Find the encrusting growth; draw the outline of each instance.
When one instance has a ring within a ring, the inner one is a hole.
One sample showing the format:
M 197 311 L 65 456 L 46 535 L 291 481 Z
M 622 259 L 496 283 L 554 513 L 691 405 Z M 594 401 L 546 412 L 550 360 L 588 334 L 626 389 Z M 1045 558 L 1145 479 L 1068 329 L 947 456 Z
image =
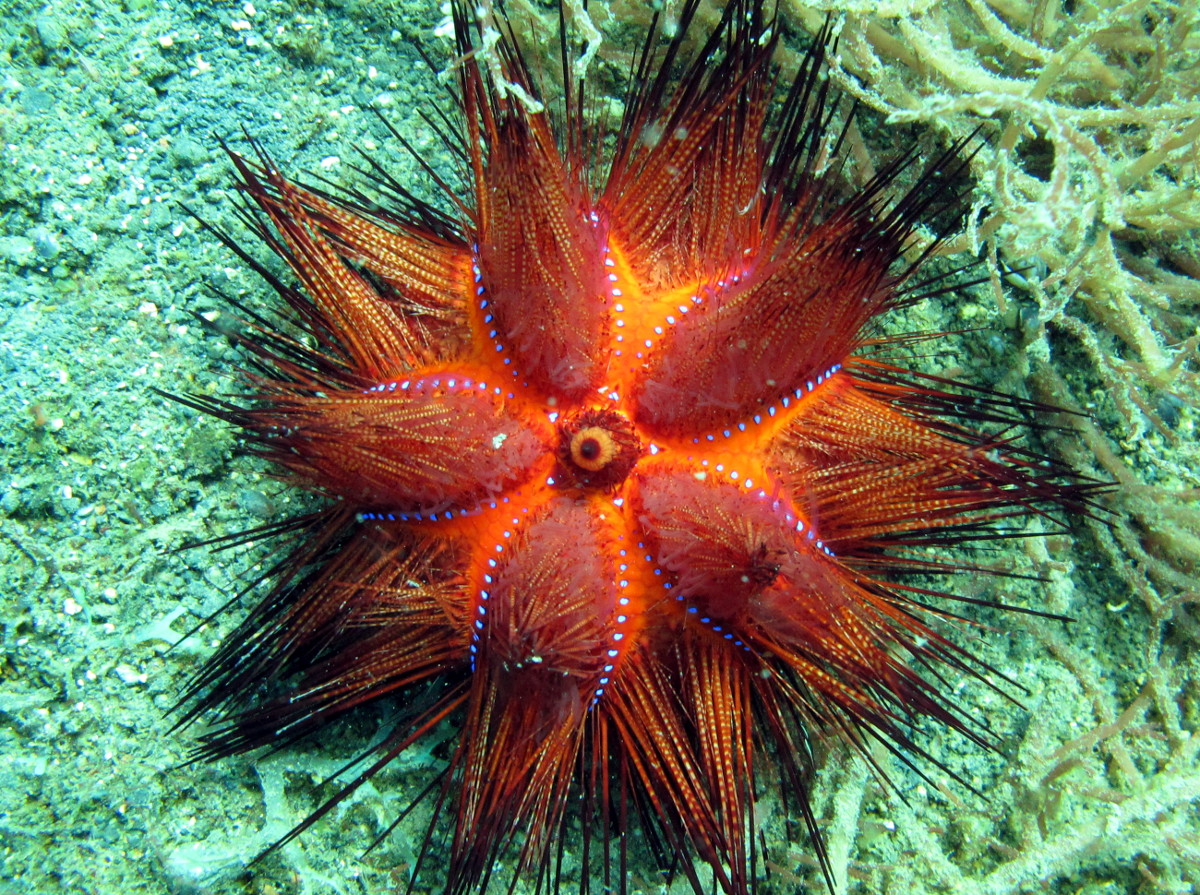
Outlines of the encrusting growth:
M 486 885 L 503 855 L 518 872 L 558 884 L 564 821 L 578 804 L 583 815 L 582 886 L 625 887 L 626 833 L 639 822 L 652 831 L 663 861 L 708 891 L 690 857 L 703 859 L 721 891 L 740 894 L 755 887 L 756 764 L 768 755 L 796 797 L 828 879 L 820 833 L 804 796 L 809 737 L 832 729 L 858 749 L 877 739 L 893 750 L 919 751 L 905 732 L 909 718 L 928 715 L 987 745 L 990 734 L 945 695 L 939 666 L 981 675 L 981 665 L 939 631 L 941 594 L 902 581 L 905 573 L 969 569 L 947 546 L 1017 534 L 1004 521 L 1060 507 L 1086 511 L 1093 486 L 1015 445 L 1008 431 L 1036 406 L 904 371 L 882 360 L 876 317 L 949 287 L 914 280 L 923 258 L 903 261 L 919 223 L 958 204 L 963 144 L 954 145 L 893 202 L 887 196 L 912 160 L 906 153 L 854 193 L 820 159 L 837 156 L 845 120 L 820 73 L 828 35 L 822 33 L 790 82 L 772 64 L 780 32 L 756 1 L 735 0 L 691 59 L 682 58 L 697 2 L 685 3 L 671 39 L 652 28 L 637 62 L 611 154 L 577 84 L 567 84 L 562 110 L 553 115 L 519 99 L 541 95 L 508 25 L 455 2 L 459 119 L 451 147 L 461 158 L 468 197 L 448 195 L 450 213 L 423 204 L 376 168 L 373 176 L 399 208 L 333 194 L 286 179 L 256 142 L 251 159 L 233 154 L 248 226 L 291 267 L 298 285 L 285 283 L 224 237 L 284 298 L 286 328 L 246 308 L 249 396 L 182 400 L 241 427 L 248 444 L 298 484 L 328 497 L 324 510 L 278 525 L 300 544 L 273 572 L 274 585 L 193 683 L 189 719 L 220 707 L 225 722 L 205 735 L 201 755 L 235 754 L 313 731 L 358 704 L 440 681 L 408 706 L 376 763 L 322 811 L 445 719 L 456 718 L 462 733 L 433 795 L 451 824 L 445 885 L 452 894 Z M 494 28 L 500 36 L 489 64 L 480 55 Z M 434 823 L 421 862 L 442 846 Z

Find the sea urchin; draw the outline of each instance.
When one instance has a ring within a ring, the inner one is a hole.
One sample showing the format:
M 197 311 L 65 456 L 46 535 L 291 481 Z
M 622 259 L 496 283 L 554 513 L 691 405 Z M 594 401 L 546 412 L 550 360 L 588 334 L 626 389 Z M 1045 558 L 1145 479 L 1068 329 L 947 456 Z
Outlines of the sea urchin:
M 290 266 L 293 286 L 225 238 L 286 300 L 288 326 L 244 307 L 249 396 L 183 399 L 240 427 L 250 445 L 298 484 L 326 497 L 323 509 L 267 530 L 289 532 L 299 546 L 275 569 L 273 587 L 194 681 L 192 718 L 219 707 L 225 720 L 205 737 L 204 755 L 232 754 L 314 731 L 353 707 L 389 695 L 412 694 L 370 774 L 449 718 L 462 730 L 433 795 L 451 821 L 445 889 L 453 894 L 486 885 L 498 858 L 556 885 L 565 818 L 582 815 L 582 881 L 624 888 L 625 833 L 639 823 L 699 892 L 707 887 L 690 860 L 699 856 L 728 894 L 754 887 L 756 764 L 768 760 L 796 798 L 828 877 L 819 831 L 804 796 L 811 735 L 832 730 L 860 749 L 873 740 L 907 751 L 906 721 L 929 716 L 986 745 L 986 731 L 944 697 L 938 667 L 980 668 L 938 629 L 937 594 L 904 577 L 967 567 L 945 551 L 961 541 L 1010 536 L 1001 520 L 1088 503 L 1088 485 L 1013 444 L 1006 432 L 1032 405 L 907 372 L 884 361 L 874 324 L 882 313 L 949 288 L 917 282 L 914 238 L 919 222 L 959 205 L 963 145 L 954 145 L 898 199 L 887 196 L 912 159 L 905 153 L 853 191 L 838 173 L 846 120 L 821 76 L 824 35 L 786 81 L 773 61 L 781 33 L 755 0 L 734 0 L 694 53 L 696 0 L 688 0 L 670 37 L 654 26 L 634 64 L 620 126 L 606 134 L 563 53 L 563 102 L 551 113 L 506 21 L 454 3 L 458 120 L 429 118 L 462 162 L 466 199 L 429 169 L 450 204 L 428 206 L 376 167 L 370 173 L 389 206 L 287 180 L 257 145 L 254 159 L 233 154 L 249 227 Z

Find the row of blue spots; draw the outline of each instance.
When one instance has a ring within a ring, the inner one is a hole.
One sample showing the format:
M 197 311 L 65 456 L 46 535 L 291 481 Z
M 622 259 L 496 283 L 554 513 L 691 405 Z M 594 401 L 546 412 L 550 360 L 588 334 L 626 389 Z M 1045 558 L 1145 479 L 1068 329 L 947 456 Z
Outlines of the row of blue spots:
M 611 257 L 611 246 L 605 245 L 603 264 L 607 267 L 614 267 L 615 263 Z M 623 297 L 622 289 L 614 285 L 610 287 L 610 295 L 615 298 Z M 618 317 L 614 322 L 614 326 L 620 330 L 626 325 L 624 319 Z M 609 282 L 615 284 L 619 278 L 615 273 L 610 272 L 607 276 Z M 618 313 L 624 312 L 624 306 L 619 302 L 614 305 L 614 310 Z M 615 338 L 616 343 L 624 343 L 624 334 L 618 333 Z M 619 358 L 622 354 L 622 350 L 618 348 L 614 353 Z
M 477 503 L 474 507 L 420 512 L 416 511 L 388 513 L 380 512 L 361 512 L 357 514 L 358 521 L 421 522 L 429 522 L 444 521 L 478 515 L 486 510 L 492 510 L 510 502 L 509 496 L 504 496 L 497 500 Z
M 486 587 L 479 591 L 479 602 L 477 606 L 477 616 L 473 624 L 472 641 L 469 647 L 471 670 L 475 671 L 479 640 L 486 627 L 485 621 L 490 593 Z M 592 703 L 594 705 L 603 694 L 604 688 L 610 681 L 609 676 L 615 668 L 615 664 L 610 661 L 603 666 L 598 688 L 594 692 Z M 629 597 L 621 593 L 617 601 L 619 608 L 614 621 L 619 625 L 624 625 L 629 619 L 624 609 L 630 602 Z M 619 645 L 626 635 L 623 631 L 615 631 L 612 635 L 613 645 L 607 651 L 607 659 L 616 659 L 619 655 Z M 513 528 L 504 530 L 501 536 L 510 540 L 519 524 L 519 518 L 512 518 Z M 492 571 L 483 575 L 484 584 L 489 586 L 493 584 L 495 579 Z M 489 557 L 487 566 L 494 571 L 500 564 L 497 557 Z M 626 590 L 630 583 L 628 578 L 620 578 L 617 583 L 620 591 Z M 628 563 L 620 562 L 618 568 L 620 573 L 628 572 Z M 504 543 L 497 543 L 494 548 L 497 554 L 504 553 Z M 620 551 L 621 558 L 627 556 L 627 552 L 623 547 Z M 652 562 L 652 557 L 646 553 L 645 559 Z M 528 508 L 524 508 L 523 512 L 528 512 Z M 644 545 L 638 544 L 643 550 Z
M 730 641 L 736 646 L 748 652 L 750 648 L 732 632 L 726 631 L 722 625 L 714 623 L 713 618 L 700 616 L 698 606 L 687 606 L 686 611 L 690 617 L 707 627 L 715 633 L 722 634 L 723 639 Z M 685 600 L 685 594 L 678 594 L 675 599 L 681 603 Z
M 704 299 L 698 293 L 690 296 L 690 304 L 681 304 L 677 306 L 680 315 L 686 315 L 694 308 L 703 304 Z M 723 279 L 716 281 L 716 286 L 720 289 L 726 288 L 730 283 L 736 284 L 741 281 L 741 275 L 732 275 L 729 281 Z M 654 327 L 653 331 L 655 336 L 662 337 L 666 331 L 663 326 L 659 325 Z M 674 326 L 678 319 L 673 315 L 668 315 L 665 319 L 665 323 L 669 326 Z M 651 349 L 654 344 L 654 339 L 646 338 L 643 342 L 644 349 Z M 637 359 L 644 359 L 645 353 L 640 347 L 634 352 Z M 625 321 L 621 318 L 616 318 L 615 325 L 619 328 L 625 327 Z M 620 314 L 626 309 L 619 303 L 614 306 L 614 310 Z M 621 291 L 615 287 L 611 290 L 613 297 L 621 297 Z M 619 333 L 615 338 L 616 343 L 624 343 L 624 336 Z M 609 281 L 614 282 L 618 279 L 616 275 L 609 273 Z M 614 352 L 615 356 L 622 356 L 622 349 L 617 348 Z M 606 258 L 606 264 L 612 266 L 612 261 Z M 711 294 L 711 287 L 705 287 Z
M 837 363 L 811 381 L 807 381 L 804 386 L 796 389 L 792 396 L 785 396 L 779 402 L 778 407 L 789 408 L 793 398 L 797 400 L 821 386 L 843 367 Z M 744 476 L 736 469 L 727 469 L 724 463 L 718 463 L 712 466 L 716 472 L 724 474 L 732 482 L 739 483 L 747 490 L 754 488 L 754 480 Z M 804 522 L 789 512 L 784 512 L 784 519 L 798 534 L 805 531 Z M 816 539 L 814 531 L 810 528 L 805 535 L 821 551 L 832 557 L 834 553 L 820 540 Z M 733 429 L 727 428 L 720 431 L 719 436 L 728 439 L 733 437 L 735 428 L 738 432 L 746 432 L 749 425 L 745 422 L 739 422 Z M 710 433 L 702 437 L 692 438 L 692 444 L 711 443 L 717 442 L 718 434 Z M 773 418 L 778 412 L 777 405 L 770 405 L 766 410 L 766 417 Z M 759 413 L 752 418 L 754 424 L 761 425 L 763 421 L 763 415 Z M 709 459 L 700 459 L 700 466 L 706 468 L 710 466 Z M 659 450 L 656 445 L 651 445 L 650 454 L 657 454 Z M 765 500 L 768 495 L 761 489 L 757 495 Z M 777 510 L 780 504 L 776 499 L 773 505 Z M 687 458 L 694 461 L 695 457 Z
M 477 617 L 474 622 L 472 636 L 472 641 L 469 647 L 471 669 L 474 673 L 476 666 L 476 659 L 481 632 L 485 629 L 485 621 L 490 591 L 485 588 L 479 591 L 480 602 L 477 606 Z M 502 536 L 506 539 L 511 539 L 516 528 L 519 524 L 519 518 L 515 517 L 511 520 L 513 528 L 504 530 Z M 494 584 L 494 576 L 490 571 L 483 576 L 484 584 L 489 585 Z M 488 567 L 494 570 L 498 568 L 499 562 L 497 558 L 491 556 L 488 560 Z M 498 555 L 503 553 L 504 548 L 503 543 L 496 543 L 493 548 Z M 528 507 L 524 507 L 521 512 L 528 513 Z M 509 498 L 505 497 L 501 502 L 506 504 Z M 495 508 L 497 502 L 492 502 L 491 506 Z
M 623 298 L 623 292 L 617 285 L 610 285 L 610 297 L 619 300 Z M 606 245 L 605 250 L 604 265 L 612 268 L 616 264 L 610 256 L 611 248 Z M 614 313 L 623 314 L 626 306 L 618 300 L 613 306 Z M 626 321 L 621 317 L 616 317 L 613 322 L 618 331 L 626 326 Z M 610 284 L 616 284 L 619 279 L 616 273 L 610 272 L 607 277 Z M 615 343 L 621 344 L 625 343 L 625 335 L 619 331 L 615 337 Z M 616 348 L 613 355 L 619 357 L 623 355 L 623 348 Z M 645 348 L 652 348 L 652 340 L 645 340 Z M 639 351 L 636 356 L 641 360 L 643 353 Z M 659 326 L 657 330 L 661 334 L 662 330 Z
M 483 322 L 489 326 L 494 323 L 494 315 L 488 310 L 490 303 L 485 296 L 486 290 L 482 283 L 482 272 L 478 262 L 478 249 L 476 245 L 473 250 L 475 254 L 475 259 L 472 264 L 473 277 L 476 285 L 476 295 L 479 300 L 479 309 L 485 312 Z M 506 349 L 498 340 L 499 333 L 497 329 L 493 328 L 488 331 L 488 336 L 492 340 L 497 353 L 503 353 Z M 507 366 L 511 366 L 513 359 L 509 356 L 504 356 L 503 363 Z M 513 373 L 514 377 L 519 375 L 514 368 Z
M 785 508 L 782 501 L 776 497 L 769 496 L 766 491 L 760 488 L 757 495 L 762 500 L 772 499 L 772 508 L 778 512 L 782 509 L 783 520 L 798 533 L 805 533 L 807 539 L 813 542 L 815 547 L 830 557 L 836 556 L 823 541 L 816 538 L 815 532 L 810 526 L 807 530 L 804 521 Z M 744 476 L 737 469 L 730 469 L 723 463 L 713 463 L 707 458 L 687 457 L 689 462 L 699 462 L 701 470 L 694 475 L 703 480 L 709 468 L 725 476 L 735 484 L 739 484 L 747 490 L 753 489 L 755 480 Z M 840 369 L 842 365 L 836 365 L 819 378 L 818 384 L 827 380 L 834 372 Z M 648 447 L 648 454 L 656 455 L 665 450 L 653 442 Z M 724 437 L 731 437 L 729 430 L 724 430 Z M 693 443 L 698 445 L 702 439 L 694 438 Z M 714 441 L 714 436 L 708 435 L 706 441 Z M 739 424 L 743 431 L 745 424 Z
M 620 593 L 617 602 L 619 608 L 615 617 L 616 624 L 623 625 L 629 620 L 625 610 L 631 600 L 623 593 L 630 585 L 628 578 L 621 577 L 617 582 Z M 602 674 L 597 681 L 598 685 L 594 692 L 591 704 L 593 707 L 604 694 L 605 688 L 610 682 L 610 675 L 616 667 L 611 661 L 602 666 Z M 618 630 L 612 634 L 612 644 L 606 652 L 606 657 L 610 660 L 615 660 L 620 654 L 619 644 L 625 639 L 625 633 Z M 627 548 L 619 548 L 618 555 L 620 559 L 618 566 L 618 574 L 628 573 L 629 565 L 627 561 L 628 553 Z M 644 561 L 654 564 L 653 556 L 644 552 Z M 637 546 L 640 551 L 645 551 L 645 543 L 639 542 Z M 654 573 L 659 576 L 662 570 L 655 566 Z M 617 505 L 621 505 L 622 501 L 616 501 Z
M 443 387 L 453 391 L 466 391 L 474 388 L 484 393 L 489 391 L 489 385 L 482 380 L 477 383 L 466 377 L 462 378 L 448 377 L 444 379 L 440 378 L 428 378 L 396 380 L 378 384 L 364 390 L 364 394 L 404 392 L 418 393 L 427 389 L 436 390 Z M 497 396 L 503 396 L 503 388 L 494 385 L 490 390 Z M 515 395 L 510 392 L 506 395 L 510 400 Z
M 623 292 L 617 285 L 610 285 L 609 295 L 618 301 L 613 305 L 613 311 L 619 315 L 624 313 L 626 309 L 623 303 L 619 299 L 623 299 Z M 610 255 L 612 249 L 606 245 L 605 250 L 604 264 L 608 267 L 614 267 L 615 263 Z M 613 322 L 616 329 L 621 330 L 627 325 L 623 317 L 617 316 Z M 697 293 L 690 297 L 693 307 L 702 304 L 702 299 Z M 611 272 L 606 276 L 611 284 L 616 284 L 619 279 L 616 273 Z M 625 335 L 619 331 L 615 337 L 615 342 L 622 345 L 625 341 Z M 655 335 L 661 337 L 665 331 L 662 325 L 653 327 Z M 691 310 L 690 306 L 681 304 L 678 309 L 681 314 L 686 314 Z M 643 344 L 645 350 L 653 347 L 653 339 L 644 339 Z M 643 359 L 645 354 L 640 345 L 635 354 L 636 359 Z M 673 316 L 668 316 L 665 321 L 669 325 L 674 325 L 677 319 Z M 618 348 L 613 351 L 615 356 L 619 357 L 623 355 L 623 348 Z
M 807 380 L 803 386 L 795 389 L 792 395 L 782 397 L 778 403 L 770 405 L 765 409 L 766 418 L 772 418 L 776 416 L 780 408 L 785 409 L 790 408 L 792 400 L 799 400 L 823 384 L 842 368 L 842 364 L 835 364 L 823 373 L 818 375 L 814 380 Z M 745 433 L 748 429 L 748 423 L 739 421 L 734 428 L 724 428 L 719 434 L 723 438 L 728 439 L 734 436 L 734 431 Z M 697 437 L 693 439 L 693 444 L 699 444 L 703 441 L 714 442 L 719 438 L 717 433 L 708 433 L 703 438 Z M 763 421 L 763 412 L 755 414 L 752 418 L 753 425 L 761 425 Z
M 597 681 L 598 685 L 593 694 L 592 705 L 596 704 L 605 691 L 605 687 L 610 683 L 610 674 L 615 670 L 615 664 L 611 661 L 602 666 L 602 674 Z M 619 645 L 625 636 L 624 632 L 617 631 L 611 636 L 614 646 L 610 646 L 606 653 L 606 657 L 610 660 L 615 660 L 619 655 Z M 623 609 L 630 603 L 629 598 L 622 593 L 618 598 L 618 604 L 621 608 L 615 618 L 615 622 L 619 625 L 625 624 L 628 620 L 628 616 Z M 623 591 L 629 586 L 628 578 L 622 578 L 617 581 L 619 590 Z M 618 565 L 618 573 L 624 573 L 628 572 L 628 563 L 622 560 Z M 626 548 L 621 548 L 618 555 L 623 559 L 627 556 Z
M 643 344 L 635 350 L 635 358 L 644 360 L 645 354 L 643 349 L 651 349 L 655 343 L 653 339 L 647 338 L 643 340 Z M 659 337 L 663 336 L 665 332 L 664 326 L 656 325 L 653 330 L 654 334 Z M 619 329 L 627 325 L 623 318 L 619 317 L 614 320 L 614 325 Z M 614 311 L 618 313 L 624 313 L 625 305 L 619 302 L 614 305 Z M 691 300 L 694 305 L 699 305 L 703 302 L 699 295 L 692 295 Z M 615 341 L 619 344 L 625 343 L 625 336 L 619 332 L 615 337 Z M 666 317 L 667 325 L 675 325 L 676 319 L 672 314 Z M 613 287 L 611 292 L 614 297 L 620 297 L 622 294 L 620 289 Z M 680 305 L 679 309 L 681 314 L 686 314 L 689 310 L 688 305 Z M 614 356 L 622 356 L 623 348 L 617 348 L 614 352 Z M 609 274 L 609 280 L 614 282 L 618 279 L 615 274 Z
M 807 539 L 812 542 L 816 548 L 831 557 L 836 556 L 822 540 L 816 538 L 815 530 L 811 527 L 806 528 L 804 521 L 787 509 L 779 498 L 769 494 L 760 488 L 756 496 L 763 500 L 771 500 L 773 511 L 781 512 L 784 522 L 796 532 L 805 534 Z M 754 487 L 753 479 L 742 477 L 738 470 L 727 469 L 724 463 L 711 464 L 709 459 L 703 458 L 698 461 L 702 469 L 697 477 L 703 477 L 710 466 L 717 472 L 725 475 L 735 484 L 739 483 L 748 490 Z M 696 458 L 689 455 L 688 460 L 694 462 Z

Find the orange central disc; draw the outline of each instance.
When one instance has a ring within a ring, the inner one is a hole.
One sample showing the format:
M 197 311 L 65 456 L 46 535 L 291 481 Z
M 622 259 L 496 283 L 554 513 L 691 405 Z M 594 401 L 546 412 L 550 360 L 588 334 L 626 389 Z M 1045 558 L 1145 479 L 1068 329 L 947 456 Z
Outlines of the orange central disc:
M 558 444 L 556 452 L 561 480 L 577 487 L 604 490 L 613 488 L 623 482 L 632 470 L 643 452 L 642 443 L 629 419 L 623 414 L 614 410 L 590 408 L 566 415 L 558 424 Z

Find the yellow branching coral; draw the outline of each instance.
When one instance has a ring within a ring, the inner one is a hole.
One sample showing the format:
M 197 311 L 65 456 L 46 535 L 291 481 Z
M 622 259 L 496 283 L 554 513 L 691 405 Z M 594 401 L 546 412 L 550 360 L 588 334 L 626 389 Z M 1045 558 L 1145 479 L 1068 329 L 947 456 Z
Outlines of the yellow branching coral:
M 1082 436 L 1055 440 L 1052 449 L 1117 481 L 1111 520 L 1088 522 L 1105 563 L 1095 566 L 1031 543 L 1025 550 L 1045 578 L 1040 596 L 1049 605 L 1096 622 L 1068 634 L 1031 618 L 1026 626 L 1052 656 L 1043 673 L 1062 676 L 1051 713 L 1034 712 L 1012 740 L 1017 756 L 1000 788 L 1011 793 L 1003 825 L 960 804 L 949 841 L 961 843 L 953 859 L 917 814 L 898 814 L 920 845 L 919 871 L 848 863 L 863 888 L 921 890 L 1006 893 L 1083 877 L 1162 891 L 1188 891 L 1198 880 L 1200 834 L 1185 808 L 1200 795 L 1195 688 L 1200 659 L 1200 353 L 1200 6 L 1193 0 L 784 0 L 788 16 L 812 31 L 831 14 L 840 39 L 830 67 L 840 87 L 893 122 L 916 122 L 956 139 L 978 130 L 983 146 L 972 161 L 978 189 L 966 233 L 947 250 L 984 253 L 990 264 L 997 314 L 1021 331 L 1023 352 L 1011 358 L 1010 388 L 1024 380 L 1038 399 L 1084 413 L 1060 420 Z M 857 813 L 867 789 L 847 775 L 832 781 L 829 812 L 834 829 L 862 830 Z M 1088 698 L 1077 739 L 1048 732 L 1065 711 L 1060 698 L 1073 687 Z M 1115 642 L 1134 651 L 1117 656 L 1105 648 Z M 1095 590 L 1074 596 L 1081 581 Z
M 1070 6 L 1049 0 L 896 0 L 882 5 L 856 0 L 792 0 L 791 15 L 813 28 L 832 12 L 841 34 L 833 74 L 845 90 L 894 121 L 923 122 L 961 138 L 987 119 L 986 144 L 973 161 L 980 189 L 967 232 L 951 249 L 985 251 L 993 262 L 996 303 L 1007 319 L 1025 326 L 1027 368 L 1044 398 L 1087 410 L 1111 401 L 1118 423 L 1088 430 L 1089 447 L 1110 475 L 1129 485 L 1127 507 L 1138 521 L 1137 545 L 1161 548 L 1172 568 L 1187 574 L 1200 563 L 1200 515 L 1186 505 L 1200 481 L 1191 437 L 1200 380 L 1200 9 L 1192 0 L 1080 0 Z M 1070 339 L 1094 368 L 1096 388 L 1070 387 L 1052 361 L 1051 336 Z M 1033 312 L 1018 316 L 998 287 L 1003 276 L 1034 299 Z M 1175 455 L 1135 456 L 1148 437 L 1175 447 Z M 1170 535 L 1152 507 L 1171 503 Z M 1153 499 L 1146 500 L 1144 485 L 1157 484 Z M 1171 590 L 1187 585 L 1173 576 Z

